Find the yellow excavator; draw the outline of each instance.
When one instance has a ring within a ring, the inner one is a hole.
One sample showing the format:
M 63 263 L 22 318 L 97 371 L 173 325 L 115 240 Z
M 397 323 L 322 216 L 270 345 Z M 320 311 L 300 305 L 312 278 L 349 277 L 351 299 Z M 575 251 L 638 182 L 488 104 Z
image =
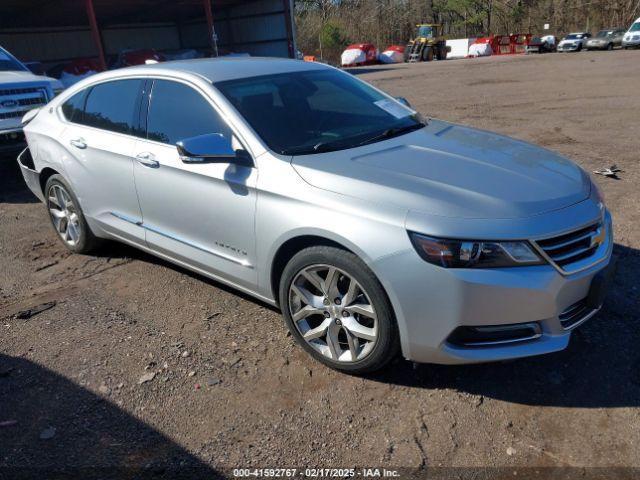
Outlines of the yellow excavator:
M 445 60 L 451 48 L 446 46 L 446 38 L 442 35 L 443 27 L 441 24 L 418 24 L 415 38 L 409 41 L 405 49 L 404 56 L 405 62 L 413 63 L 423 61 L 431 61 L 435 58 L 439 60 Z

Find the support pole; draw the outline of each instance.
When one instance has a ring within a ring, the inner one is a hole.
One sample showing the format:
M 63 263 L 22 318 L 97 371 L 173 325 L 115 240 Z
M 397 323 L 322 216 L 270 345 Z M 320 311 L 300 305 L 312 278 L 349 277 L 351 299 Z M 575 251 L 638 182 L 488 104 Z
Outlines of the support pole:
M 287 37 L 288 49 L 289 58 L 295 59 L 296 55 L 294 37 L 294 29 L 292 20 L 292 16 L 291 5 L 290 0 L 283 0 L 284 13 L 285 17 L 285 24 L 287 33 Z
M 107 70 L 106 59 L 101 36 L 97 21 L 93 4 L 93 0 L 85 0 L 85 3 L 87 14 L 91 28 L 93 39 L 96 47 L 97 47 L 100 65 L 103 70 Z
M 217 39 L 215 38 L 215 34 L 213 18 L 211 3 L 211 0 L 203 0 L 203 2 L 208 31 L 208 37 L 210 46 L 213 52 L 216 57 L 218 56 Z

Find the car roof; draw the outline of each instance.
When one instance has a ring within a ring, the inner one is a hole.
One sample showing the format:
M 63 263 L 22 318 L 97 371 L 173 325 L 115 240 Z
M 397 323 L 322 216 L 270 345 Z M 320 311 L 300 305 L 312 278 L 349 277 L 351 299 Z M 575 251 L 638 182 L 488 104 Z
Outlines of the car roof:
M 254 57 L 220 57 L 218 58 L 210 58 L 174 61 L 131 67 L 119 70 L 121 72 L 149 75 L 167 73 L 166 71 L 191 73 L 205 78 L 213 83 L 222 81 L 266 75 L 302 71 L 307 71 L 324 69 L 329 67 L 319 63 L 280 58 Z

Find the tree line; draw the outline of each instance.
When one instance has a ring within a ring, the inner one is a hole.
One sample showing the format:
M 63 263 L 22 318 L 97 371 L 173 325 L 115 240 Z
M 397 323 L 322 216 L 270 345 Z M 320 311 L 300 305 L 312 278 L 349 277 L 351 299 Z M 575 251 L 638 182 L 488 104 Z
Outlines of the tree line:
M 298 47 L 306 54 L 320 56 L 329 61 L 337 61 L 340 53 L 349 43 L 371 42 L 381 49 L 393 44 L 405 44 L 414 34 L 416 23 L 442 23 L 447 38 L 465 38 L 496 34 L 523 33 L 562 35 L 571 31 L 596 31 L 603 28 L 628 27 L 640 14 L 640 0 L 296 0 L 295 7 Z M 544 30 L 545 23 L 549 25 L 549 30 Z

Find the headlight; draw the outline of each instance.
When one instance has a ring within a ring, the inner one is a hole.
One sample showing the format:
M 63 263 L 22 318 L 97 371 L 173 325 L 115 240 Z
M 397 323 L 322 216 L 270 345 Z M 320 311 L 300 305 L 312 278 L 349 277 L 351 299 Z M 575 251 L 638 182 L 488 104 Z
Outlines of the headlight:
M 596 201 L 604 206 L 605 204 L 605 198 L 603 193 L 601 189 L 597 184 L 597 183 L 592 180 L 591 179 L 591 184 L 592 194 Z
M 543 260 L 532 248 L 529 243 L 520 241 L 510 242 L 476 241 L 439 239 L 409 231 L 410 238 L 418 254 L 429 263 L 447 268 L 488 268 L 509 267 L 545 264 Z

